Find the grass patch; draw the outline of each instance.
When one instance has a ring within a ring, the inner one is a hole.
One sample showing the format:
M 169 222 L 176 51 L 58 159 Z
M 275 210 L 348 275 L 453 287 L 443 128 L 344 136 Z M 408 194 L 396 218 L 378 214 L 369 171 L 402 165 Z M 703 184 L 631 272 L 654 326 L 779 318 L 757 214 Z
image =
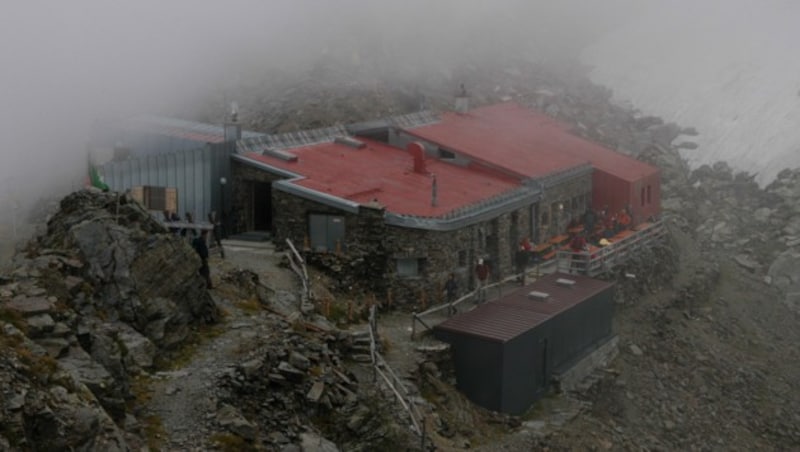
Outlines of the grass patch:
M 44 382 L 48 381 L 50 376 L 54 374 L 58 367 L 57 361 L 48 355 L 40 355 L 36 354 L 27 347 L 20 344 L 15 350 L 20 361 L 27 366 L 27 373 L 28 377 Z
M 224 432 L 226 433 L 217 433 L 211 436 L 212 443 L 218 447 L 221 451 L 226 452 L 253 451 L 258 450 L 255 446 L 239 436 L 232 433 Z
M 11 324 L 27 336 L 28 330 L 28 325 L 24 318 L 24 316 L 18 311 L 6 308 L 0 308 L 0 320 Z
M 217 324 L 213 325 L 202 325 L 192 330 L 184 341 L 177 349 L 160 353 L 156 357 L 154 361 L 154 368 L 161 371 L 170 370 L 178 370 L 187 366 L 194 357 L 197 350 L 200 346 L 208 341 L 220 336 L 225 330 L 222 324 Z
M 149 415 L 140 420 L 145 438 L 149 449 L 156 451 L 161 450 L 161 447 L 167 435 L 161 419 L 158 415 Z
M 260 312 L 262 309 L 261 303 L 257 298 L 253 297 L 248 299 L 241 299 L 235 302 L 234 301 L 234 305 L 243 311 L 250 314 L 254 314 Z

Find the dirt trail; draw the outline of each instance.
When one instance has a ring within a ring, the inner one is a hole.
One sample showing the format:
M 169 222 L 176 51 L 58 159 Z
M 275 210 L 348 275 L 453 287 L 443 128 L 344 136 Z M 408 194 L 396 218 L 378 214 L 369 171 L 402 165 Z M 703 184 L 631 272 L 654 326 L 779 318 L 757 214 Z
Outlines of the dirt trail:
M 275 290 L 290 293 L 296 289 L 294 274 L 278 266 L 282 256 L 270 247 L 257 247 L 226 245 L 226 260 L 220 259 L 213 248 L 210 265 L 215 286 L 211 293 L 225 315 L 222 323 L 200 333 L 199 342 L 183 351 L 187 359 L 185 363 L 180 363 L 172 370 L 156 372 L 151 379 L 148 386 L 150 397 L 144 408 L 145 414 L 139 418 L 149 418 L 164 430 L 159 434 L 162 450 L 200 451 L 209 449 L 212 444 L 210 435 L 218 430 L 216 415 L 218 408 L 216 382 L 221 376 L 230 371 L 246 352 L 252 349 L 269 337 L 269 312 L 259 308 L 253 301 L 239 298 L 235 288 L 221 282 L 220 276 L 236 269 L 245 269 L 255 272 L 264 284 Z

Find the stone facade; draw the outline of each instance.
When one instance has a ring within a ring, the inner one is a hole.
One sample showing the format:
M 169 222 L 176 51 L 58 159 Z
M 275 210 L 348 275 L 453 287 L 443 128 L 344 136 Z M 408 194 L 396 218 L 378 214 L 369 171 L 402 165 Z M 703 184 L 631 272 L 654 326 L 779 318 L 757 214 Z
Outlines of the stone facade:
M 231 189 L 232 197 L 232 202 L 231 217 L 228 222 L 234 233 L 246 231 L 255 229 L 254 206 L 256 202 L 269 202 L 269 200 L 260 200 L 254 199 L 254 185 L 261 183 L 270 184 L 275 181 L 280 180 L 285 178 L 261 169 L 233 160 L 231 162 L 231 171 L 232 185 Z M 275 209 L 271 209 L 273 213 Z
M 436 231 L 395 226 L 386 223 L 384 208 L 378 205 L 361 205 L 355 213 L 277 189 L 270 189 L 271 201 L 254 199 L 253 183 L 271 183 L 285 178 L 256 167 L 234 162 L 232 167 L 236 230 L 252 229 L 253 203 L 268 202 L 271 207 L 272 233 L 276 247 L 284 247 L 286 237 L 306 253 L 308 262 L 326 269 L 339 283 L 340 289 L 347 290 L 356 287 L 368 290 L 380 297 L 390 297 L 398 304 L 415 305 L 424 300 L 429 304 L 443 301 L 442 288 L 450 272 L 455 273 L 460 295 L 475 287 L 474 267 L 478 258 L 487 259 L 492 268 L 492 280 L 498 280 L 514 273 L 514 256 L 520 239 L 545 240 L 564 231 L 571 217 L 583 213 L 591 188 L 591 173 L 575 176 L 548 187 L 541 201 L 531 200 L 530 204 L 514 210 L 500 213 L 493 218 L 450 231 Z M 334 245 L 311 247 L 310 215 L 334 216 L 343 223 L 343 236 Z

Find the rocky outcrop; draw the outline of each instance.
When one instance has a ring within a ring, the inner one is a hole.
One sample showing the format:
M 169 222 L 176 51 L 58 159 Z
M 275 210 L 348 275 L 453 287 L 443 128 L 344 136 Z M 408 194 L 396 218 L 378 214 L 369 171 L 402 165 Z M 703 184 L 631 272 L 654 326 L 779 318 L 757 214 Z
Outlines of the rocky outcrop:
M 267 345 L 249 354 L 221 383 L 227 395 L 217 414 L 217 419 L 222 427 L 248 440 L 253 441 L 254 424 L 258 425 L 258 442 L 271 450 L 298 445 L 304 450 L 339 450 L 333 445 L 337 443 L 342 450 L 385 450 L 395 444 L 407 444 L 413 436 L 405 426 L 398 424 L 393 394 L 382 394 L 377 385 L 371 384 L 354 374 L 346 364 L 355 360 L 354 335 L 316 323 L 307 331 L 308 324 L 298 323 L 289 328 L 285 328 Z M 309 448 L 313 440 L 320 449 Z M 364 366 L 364 375 L 371 375 L 371 371 Z
M 152 368 L 156 353 L 174 348 L 184 340 L 193 325 L 217 320 L 217 309 L 196 269 L 200 263 L 190 245 L 167 232 L 140 206 L 123 195 L 81 190 L 61 200 L 60 209 L 49 219 L 46 233 L 29 242 L 23 253 L 16 255 L 14 272 L 0 278 L 0 322 L 5 329 L 0 341 L 19 345 L 18 356 L 36 356 L 39 388 L 21 380 L 13 365 L 0 368 L 0 380 L 8 380 L 7 390 L 24 396 L 13 398 L 21 417 L 20 428 L 12 421 L 4 435 L 11 446 L 41 450 L 79 449 L 88 450 L 125 450 L 128 444 L 113 422 L 122 423 L 127 414 L 126 401 L 131 398 L 130 377 Z M 32 398 L 33 390 L 40 390 L 43 395 Z

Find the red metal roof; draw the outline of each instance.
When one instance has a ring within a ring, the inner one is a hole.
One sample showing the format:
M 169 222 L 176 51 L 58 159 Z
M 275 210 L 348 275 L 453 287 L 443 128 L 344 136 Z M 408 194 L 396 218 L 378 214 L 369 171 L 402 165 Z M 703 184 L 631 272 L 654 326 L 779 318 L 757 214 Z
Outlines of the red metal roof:
M 522 177 L 539 177 L 590 162 L 594 168 L 614 175 L 628 181 L 634 181 L 657 172 L 657 168 L 599 145 L 570 133 L 569 126 L 543 114 L 530 110 L 512 102 L 507 102 L 473 109 L 464 114 L 449 112 L 442 115 L 440 122 L 406 130 L 410 134 L 481 161 L 501 167 Z
M 359 150 L 343 144 L 329 142 L 291 149 L 286 151 L 298 157 L 296 161 L 287 161 L 257 153 L 243 154 L 249 159 L 303 176 L 294 184 L 358 203 L 366 203 L 375 199 L 391 213 L 429 217 L 438 217 L 452 211 L 495 196 L 520 186 L 519 182 L 509 177 L 500 176 L 481 169 L 459 166 L 431 158 L 425 160 L 427 174 L 414 173 L 413 168 L 413 157 L 409 152 L 370 139 L 358 138 L 367 145 Z M 435 174 L 437 182 L 437 207 L 432 207 L 432 178 L 429 174 Z
M 613 286 L 611 283 L 579 275 L 555 273 L 543 277 L 531 284 L 520 288 L 500 299 L 481 305 L 470 311 L 457 315 L 434 327 L 440 330 L 479 337 L 494 341 L 506 342 L 531 329 L 603 291 Z M 550 294 L 547 301 L 540 301 L 529 298 L 528 294 L 533 291 Z M 575 281 L 574 287 L 565 287 L 556 283 L 559 278 Z

